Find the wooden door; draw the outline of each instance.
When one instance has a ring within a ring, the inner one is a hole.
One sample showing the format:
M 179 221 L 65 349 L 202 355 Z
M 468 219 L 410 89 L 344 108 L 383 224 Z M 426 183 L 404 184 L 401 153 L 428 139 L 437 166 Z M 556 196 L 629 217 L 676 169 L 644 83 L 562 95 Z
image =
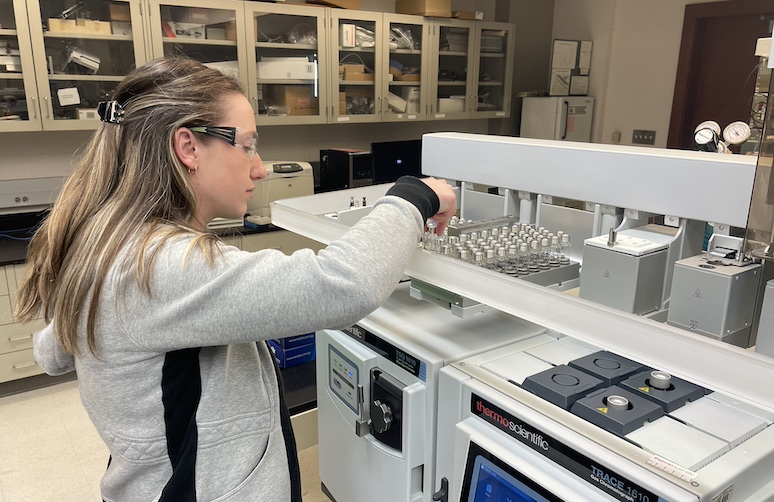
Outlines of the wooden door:
M 723 128 L 731 122 L 740 120 L 749 122 L 758 58 L 754 54 L 757 39 L 771 35 L 770 21 L 774 16 L 774 3 L 770 0 L 731 0 L 726 1 L 686 5 L 667 147 L 694 150 L 693 133 L 696 125 L 706 120 L 715 120 Z

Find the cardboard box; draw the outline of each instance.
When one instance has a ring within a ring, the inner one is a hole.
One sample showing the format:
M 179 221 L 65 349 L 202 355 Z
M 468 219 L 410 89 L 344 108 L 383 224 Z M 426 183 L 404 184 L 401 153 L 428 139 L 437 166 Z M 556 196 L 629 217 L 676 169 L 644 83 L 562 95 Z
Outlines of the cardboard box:
M 261 61 L 257 62 L 257 78 L 262 79 L 315 79 L 315 63 L 304 60 L 278 60 L 276 61 Z
M 112 31 L 110 22 L 92 20 L 88 19 L 55 19 L 53 18 L 48 20 L 48 31 L 52 32 L 102 34 L 112 34 Z
M 53 32 L 63 32 L 76 33 L 76 23 L 74 19 L 58 19 L 52 18 L 48 20 L 48 31 Z
M 108 11 L 107 14 L 107 18 L 111 21 L 130 22 L 131 18 L 130 7 L 128 3 L 109 3 L 107 6 Z
M 342 64 L 341 63 L 340 68 L 344 68 L 345 74 L 349 72 L 356 73 L 364 73 L 365 71 L 365 66 L 362 64 Z
M 284 100 L 284 104 L 288 109 L 288 115 L 295 116 L 302 116 L 315 115 L 319 114 L 319 99 L 313 95 L 313 86 L 295 86 L 287 85 L 282 92 L 282 97 L 277 96 L 277 100 L 276 104 L 281 104 Z
M 273 340 L 269 340 L 269 345 L 275 357 L 280 368 L 286 368 L 314 360 L 316 355 L 316 349 L 314 343 L 284 350 Z
M 353 72 L 345 72 L 345 81 L 374 81 L 374 75 L 372 74 Z
M 285 350 L 296 347 L 315 343 L 315 332 L 305 334 L 296 336 L 277 339 L 271 340 L 274 342 L 280 347 Z
M 307 3 L 312 4 L 318 4 L 325 5 L 347 9 L 359 10 L 361 6 L 360 0 L 307 0 Z
M 396 0 L 396 4 L 395 9 L 397 13 L 435 17 L 451 18 L 452 14 L 451 5 L 451 0 Z

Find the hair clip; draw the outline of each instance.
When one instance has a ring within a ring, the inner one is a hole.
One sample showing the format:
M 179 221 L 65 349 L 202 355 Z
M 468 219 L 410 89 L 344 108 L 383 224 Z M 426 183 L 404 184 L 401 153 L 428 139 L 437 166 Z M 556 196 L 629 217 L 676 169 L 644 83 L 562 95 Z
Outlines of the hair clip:
M 115 124 L 119 124 L 123 118 L 124 114 L 124 110 L 121 104 L 116 101 L 108 101 L 106 102 L 99 102 L 97 111 L 101 121 Z

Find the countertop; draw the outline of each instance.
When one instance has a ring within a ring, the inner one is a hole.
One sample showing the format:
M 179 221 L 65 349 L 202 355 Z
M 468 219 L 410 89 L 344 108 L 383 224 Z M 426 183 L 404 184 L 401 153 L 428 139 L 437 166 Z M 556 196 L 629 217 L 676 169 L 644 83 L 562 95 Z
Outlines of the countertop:
M 26 262 L 27 246 L 35 230 L 48 212 L 38 212 L 36 213 L 24 213 L 8 215 L 0 215 L 0 266 L 22 263 Z M 212 230 L 218 235 L 224 237 L 235 235 L 247 235 L 278 231 L 282 229 L 271 224 L 257 228 L 253 228 L 241 226 L 223 228 Z

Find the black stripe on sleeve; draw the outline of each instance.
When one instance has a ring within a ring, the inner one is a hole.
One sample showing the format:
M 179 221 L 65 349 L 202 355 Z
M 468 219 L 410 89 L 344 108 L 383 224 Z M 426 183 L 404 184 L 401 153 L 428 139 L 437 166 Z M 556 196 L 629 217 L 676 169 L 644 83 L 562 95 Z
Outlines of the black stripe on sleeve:
M 386 195 L 392 195 L 400 197 L 414 204 L 420 211 L 425 221 L 436 214 L 440 207 L 440 202 L 435 192 L 426 184 L 417 178 L 410 176 L 403 176 L 397 180 L 394 186 L 389 189 Z
M 200 400 L 202 388 L 199 359 L 200 348 L 192 348 L 167 353 L 162 370 L 162 399 L 163 403 L 168 455 L 172 466 L 172 474 L 161 495 L 160 502 L 192 502 L 196 500 L 195 477 L 195 470 L 198 436 L 196 421 L 196 414 Z

